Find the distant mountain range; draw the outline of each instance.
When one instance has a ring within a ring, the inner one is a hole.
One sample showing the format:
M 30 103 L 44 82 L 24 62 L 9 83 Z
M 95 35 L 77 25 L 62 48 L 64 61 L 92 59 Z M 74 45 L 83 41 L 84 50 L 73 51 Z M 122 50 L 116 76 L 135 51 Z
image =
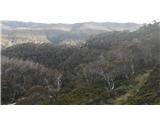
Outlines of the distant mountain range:
M 83 43 L 84 42 L 90 38 L 90 36 L 94 36 L 98 34 L 107 32 L 116 31 L 122 31 L 127 30 L 132 31 L 136 30 L 141 26 L 143 26 L 141 24 L 131 23 L 121 23 L 103 22 L 105 23 L 89 22 L 70 24 L 61 24 L 63 23 L 54 24 L 34 23 L 30 22 L 10 21 L 3 21 L 1 22 L 2 32 L 1 38 L 2 38 L 1 42 L 2 48 L 5 48 L 13 45 L 32 42 L 30 43 L 47 43 L 62 44 L 66 44 L 75 45 L 79 43 Z

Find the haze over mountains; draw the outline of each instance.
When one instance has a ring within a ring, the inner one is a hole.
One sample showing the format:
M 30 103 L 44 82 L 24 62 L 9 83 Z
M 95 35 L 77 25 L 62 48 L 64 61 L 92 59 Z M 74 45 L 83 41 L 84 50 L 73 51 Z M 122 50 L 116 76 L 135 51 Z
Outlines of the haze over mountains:
M 76 45 L 80 43 L 83 43 L 91 37 L 101 33 L 109 32 L 114 31 L 122 31 L 126 30 L 130 31 L 134 31 L 140 27 L 141 26 L 143 26 L 141 24 L 131 23 L 117 23 L 107 22 L 103 23 L 89 22 L 82 23 L 68 24 L 61 24 L 63 23 L 54 24 L 34 23 L 30 22 L 10 21 L 3 21 L 1 22 L 2 26 L 2 38 L 1 42 L 2 48 L 5 48 L 13 45 L 31 42 L 34 43 L 46 43 L 63 44 Z
M 10 21 L 2 21 L 2 39 L 1 43 L 3 48 L 1 54 L 2 59 L 1 68 L 1 92 L 2 104 L 45 105 L 88 105 L 125 104 L 160 104 L 160 22 L 155 21 L 149 24 L 143 25 L 132 23 L 96 23 L 92 22 L 72 24 L 51 24 L 29 23 Z

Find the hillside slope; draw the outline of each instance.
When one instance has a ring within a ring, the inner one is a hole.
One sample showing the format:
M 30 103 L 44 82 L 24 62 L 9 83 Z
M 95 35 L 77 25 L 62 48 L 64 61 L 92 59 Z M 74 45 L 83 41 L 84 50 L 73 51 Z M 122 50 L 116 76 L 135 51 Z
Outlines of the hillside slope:
M 141 25 L 133 23 L 104 23 L 88 22 L 84 23 L 68 24 L 50 24 L 34 23 L 28 22 L 8 21 L 2 21 L 2 41 L 1 43 L 3 48 L 14 45 L 19 44 L 31 42 L 34 43 L 47 43 L 51 42 L 55 44 L 70 44 L 74 45 L 85 42 L 90 36 L 109 31 L 115 31 L 130 30 L 132 31 L 138 29 Z
M 16 69 L 15 65 L 9 64 L 6 65 L 5 60 L 2 63 L 2 81 L 13 81 L 12 86 L 14 86 L 18 83 L 23 83 L 23 80 L 18 77 L 12 77 L 15 76 L 21 76 L 23 69 L 26 71 L 26 76 L 34 76 L 32 79 L 27 77 L 29 81 L 35 81 L 44 80 L 44 76 L 41 76 L 40 69 L 35 68 L 32 72 L 29 72 L 31 68 L 24 63 L 25 67 L 21 64 L 17 64 L 22 61 L 30 61 L 34 63 L 33 66 L 37 66 L 34 64 L 39 64 L 46 68 L 45 70 L 57 71 L 57 72 L 51 73 L 46 72 L 46 76 L 51 75 L 56 76 L 59 72 L 61 74 L 61 78 L 60 82 L 54 82 L 61 86 L 60 87 L 59 91 L 53 92 L 54 96 L 55 97 L 51 98 L 52 102 L 47 101 L 42 97 L 44 99 L 37 99 L 32 103 L 32 98 L 31 96 L 38 92 L 39 97 L 44 95 L 44 92 L 41 93 L 39 86 L 37 91 L 32 88 L 28 89 L 22 94 L 16 97 L 11 96 L 6 98 L 7 104 L 13 102 L 10 100 L 14 98 L 14 102 L 17 104 L 43 104 L 43 102 L 46 104 L 160 104 L 160 99 L 159 95 L 160 87 L 159 71 L 160 65 L 160 26 L 158 22 L 151 24 L 145 25 L 137 30 L 132 32 L 128 31 L 113 31 L 100 34 L 90 38 L 86 43 L 80 46 L 72 46 L 49 44 L 35 44 L 29 43 L 12 46 L 2 50 L 2 59 L 6 57 L 10 62 L 16 58 Z M 15 86 L 12 90 L 16 92 L 17 88 Z M 53 82 L 58 80 L 55 76 Z M 5 97 L 6 93 L 5 95 L 2 91 L 2 97 Z M 52 81 L 52 77 L 47 78 Z M 7 88 L 8 88 L 10 84 L 7 84 Z M 14 71 L 18 69 L 19 72 Z M 35 74 L 32 73 L 37 73 L 37 77 Z M 43 85 L 40 84 L 43 89 Z M 6 87 L 2 88 L 5 89 Z

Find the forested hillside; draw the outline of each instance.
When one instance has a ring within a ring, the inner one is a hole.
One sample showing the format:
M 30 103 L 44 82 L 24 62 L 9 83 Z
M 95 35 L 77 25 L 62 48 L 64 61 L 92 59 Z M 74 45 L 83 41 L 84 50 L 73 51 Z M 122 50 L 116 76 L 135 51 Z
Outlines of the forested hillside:
M 75 46 L 63 44 L 56 44 L 49 42 L 41 44 L 28 43 L 15 45 L 2 50 L 2 92 L 2 104 L 68 104 L 108 104 L 160 104 L 160 25 L 157 21 L 151 24 L 145 25 L 134 31 L 106 31 L 87 38 L 86 42 L 79 44 Z M 16 25 L 12 27 L 17 27 Z

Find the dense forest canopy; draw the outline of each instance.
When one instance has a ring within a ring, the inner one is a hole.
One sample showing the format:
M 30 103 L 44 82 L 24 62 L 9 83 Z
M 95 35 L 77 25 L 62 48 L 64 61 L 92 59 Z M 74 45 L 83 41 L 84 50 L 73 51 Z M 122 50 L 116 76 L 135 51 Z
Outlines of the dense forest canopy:
M 144 25 L 138 29 L 133 31 L 106 31 L 87 38 L 86 42 L 81 43 L 76 45 L 56 44 L 49 42 L 36 44 L 30 43 L 19 44 L 6 48 L 2 50 L 2 104 L 79 104 L 160 104 L 160 23 L 155 21 L 154 23 Z M 36 27 L 31 24 L 26 24 L 27 26 Z M 13 28 L 18 26 L 15 24 Z

